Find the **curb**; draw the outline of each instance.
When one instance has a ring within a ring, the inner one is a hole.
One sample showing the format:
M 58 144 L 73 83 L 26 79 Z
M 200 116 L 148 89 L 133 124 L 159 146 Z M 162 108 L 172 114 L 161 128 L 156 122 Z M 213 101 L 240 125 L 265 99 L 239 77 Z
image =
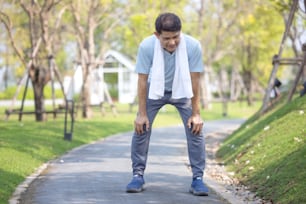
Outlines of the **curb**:
M 18 204 L 20 202 L 21 196 L 35 179 L 37 179 L 40 174 L 49 166 L 51 162 L 47 162 L 47 163 L 42 164 L 36 171 L 25 179 L 22 183 L 18 185 L 13 194 L 9 200 L 9 204 Z
M 59 155 L 59 157 L 49 161 L 43 164 L 35 170 L 35 172 L 30 175 L 31 176 L 26 177 L 24 181 L 20 184 L 19 184 L 10 198 L 8 202 L 10 204 L 19 204 L 22 194 L 24 193 L 34 180 L 38 178 L 42 173 L 44 171 L 51 165 L 56 162 L 61 160 L 62 157 L 72 152 L 85 147 L 89 145 L 93 144 L 97 142 L 105 140 L 107 138 L 103 138 L 96 141 L 86 144 L 79 146 L 67 151 L 67 152 L 61 155 Z M 111 135 L 113 136 L 117 135 L 115 134 L 116 135 Z

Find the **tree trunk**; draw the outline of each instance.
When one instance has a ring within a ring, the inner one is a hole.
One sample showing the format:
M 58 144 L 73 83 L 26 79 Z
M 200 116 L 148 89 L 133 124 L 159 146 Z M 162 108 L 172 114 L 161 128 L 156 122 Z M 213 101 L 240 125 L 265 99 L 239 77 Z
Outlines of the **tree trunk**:
M 30 69 L 29 71 L 29 75 L 32 83 L 34 95 L 35 113 L 36 122 L 37 121 L 43 121 L 46 119 L 45 114 L 44 95 L 44 91 L 43 93 L 44 88 L 48 81 L 50 81 L 50 72 L 48 72 L 45 68 L 37 66 L 36 66 L 32 64 Z
M 252 106 L 253 104 L 253 84 L 252 80 L 253 82 L 252 72 L 250 71 L 246 71 L 244 74 L 244 83 L 246 87 L 247 91 L 247 102 L 249 106 Z
M 208 92 L 208 88 L 206 84 L 207 77 L 208 79 L 207 72 L 206 74 L 205 72 L 201 74 L 201 78 L 200 89 L 201 90 L 200 93 L 201 107 L 204 109 L 208 109 L 209 107 L 209 103 L 210 103 L 208 95 L 209 94 Z
M 82 92 L 82 117 L 85 118 L 91 118 L 92 116 L 92 110 L 90 106 L 90 84 L 91 80 L 90 79 L 91 75 L 90 70 L 91 69 L 90 65 L 86 64 L 85 66 L 85 70 L 83 67 L 83 73 L 84 73 L 83 77 Z
M 45 108 L 44 101 L 44 97 L 43 93 L 44 85 L 41 83 L 37 83 L 32 81 L 32 84 L 34 93 L 35 111 L 35 117 L 36 121 L 44 121 L 46 119 Z
M 209 109 L 211 104 L 212 99 L 212 95 L 210 87 L 209 88 L 210 82 L 210 77 L 212 70 L 210 66 L 208 65 L 206 65 L 205 70 L 201 75 L 200 93 L 201 101 L 201 107 L 204 109 Z
M 226 71 L 223 69 L 221 69 L 219 75 L 219 93 L 222 104 L 222 116 L 225 117 L 227 116 L 227 97 L 226 90 L 227 92 L 227 87 L 226 87 L 228 83 L 227 80 Z

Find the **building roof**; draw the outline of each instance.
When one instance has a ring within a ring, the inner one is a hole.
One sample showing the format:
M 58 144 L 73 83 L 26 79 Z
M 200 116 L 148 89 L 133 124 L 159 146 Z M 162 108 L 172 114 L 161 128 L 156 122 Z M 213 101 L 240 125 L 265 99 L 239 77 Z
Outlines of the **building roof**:
M 107 62 L 116 62 L 113 60 L 115 60 L 123 65 L 128 69 L 131 71 L 134 71 L 135 67 L 135 64 L 126 56 L 119 52 L 112 50 L 110 50 L 106 52 L 104 56 L 104 60 Z

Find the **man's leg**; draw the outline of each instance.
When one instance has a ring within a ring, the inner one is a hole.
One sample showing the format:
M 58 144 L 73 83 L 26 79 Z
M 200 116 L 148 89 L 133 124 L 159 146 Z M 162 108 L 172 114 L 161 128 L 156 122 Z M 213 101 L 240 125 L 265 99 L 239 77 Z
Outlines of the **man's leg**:
M 172 104 L 177 108 L 179 112 L 183 122 L 187 139 L 188 153 L 190 163 L 193 175 L 192 182 L 191 186 L 189 191 L 193 194 L 203 196 L 201 195 L 208 196 L 208 189 L 202 181 L 204 172 L 205 164 L 205 148 L 204 137 L 202 132 L 197 135 L 193 134 L 187 126 L 187 122 L 192 113 L 191 101 L 186 99 L 181 99 L 177 100 L 172 100 Z
M 189 99 L 175 99 L 177 100 L 172 99 L 171 101 L 172 103 L 178 110 L 182 119 L 184 125 L 186 137 L 187 137 L 188 153 L 189 158 L 191 167 L 192 169 L 193 177 L 203 177 L 203 173 L 205 166 L 205 150 L 204 137 L 202 131 L 201 133 L 197 135 L 193 134 L 189 128 L 187 126 L 187 122 L 190 117 L 192 113 L 191 102 Z
M 163 100 L 147 100 L 147 113 L 149 121 L 150 127 L 148 131 L 144 131 L 144 133 L 140 135 L 138 135 L 135 131 L 132 139 L 131 156 L 133 172 L 133 178 L 131 182 L 127 185 L 127 187 L 126 191 L 131 193 L 135 193 L 140 192 L 143 190 L 143 184 L 145 183 L 143 177 L 146 166 L 149 147 L 150 137 L 151 137 L 152 125 L 157 113 L 161 107 L 165 104 Z M 146 130 L 146 128 L 144 125 L 144 129 Z
M 153 122 L 159 110 L 164 104 L 163 100 L 147 100 L 147 113 L 149 121 L 150 127 L 148 131 L 144 131 L 144 133 L 140 135 L 139 135 L 135 132 L 134 132 L 132 140 L 131 154 L 133 173 L 133 175 L 137 174 L 139 175 L 143 175 L 146 167 L 147 157 L 148 156 L 149 144 L 151 135 L 152 127 Z

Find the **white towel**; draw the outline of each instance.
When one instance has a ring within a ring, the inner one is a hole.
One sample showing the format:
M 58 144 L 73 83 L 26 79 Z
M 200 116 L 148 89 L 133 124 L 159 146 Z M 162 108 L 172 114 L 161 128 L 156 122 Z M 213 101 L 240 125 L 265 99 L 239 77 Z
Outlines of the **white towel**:
M 176 51 L 175 68 L 175 73 L 172 86 L 172 99 L 187 98 L 192 98 L 193 96 L 189 67 L 185 39 L 182 33 L 180 37 L 180 42 Z M 153 62 L 152 66 L 151 77 L 149 92 L 149 99 L 159 99 L 164 96 L 164 87 L 165 83 L 164 74 L 164 60 L 163 51 L 159 40 L 157 39 L 155 42 Z
M 149 98 L 152 99 L 159 99 L 164 96 L 164 89 L 165 81 L 164 76 L 164 58 L 162 48 L 159 40 L 157 38 L 155 41 L 154 51 L 153 62 L 152 66 L 149 92 Z

